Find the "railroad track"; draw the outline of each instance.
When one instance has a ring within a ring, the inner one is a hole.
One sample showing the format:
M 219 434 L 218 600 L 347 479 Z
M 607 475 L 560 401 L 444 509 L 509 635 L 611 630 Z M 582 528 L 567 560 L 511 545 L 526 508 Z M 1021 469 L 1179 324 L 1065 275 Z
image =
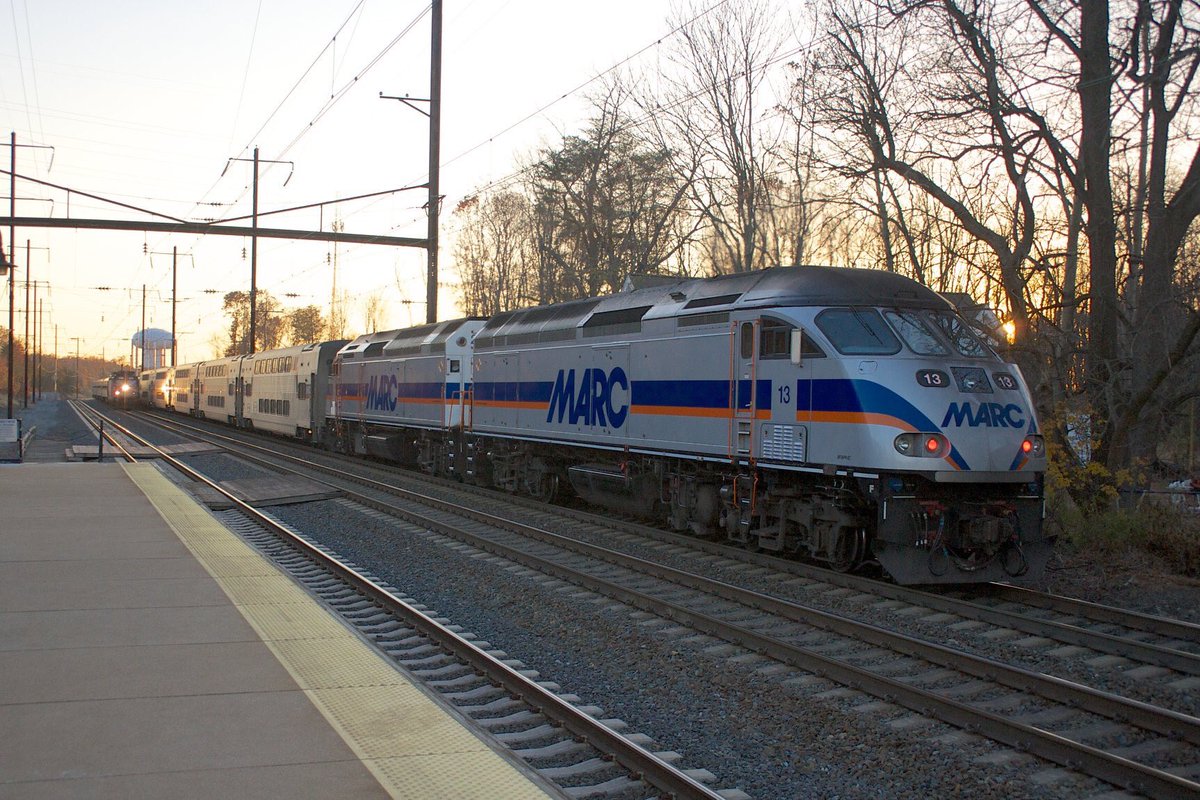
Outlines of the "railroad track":
M 807 602 L 823 591 L 836 598 L 848 592 L 870 594 L 904 605 L 891 611 L 912 614 L 911 609 L 925 609 L 930 614 L 950 614 L 947 627 L 973 621 L 1042 639 L 1049 650 L 1063 645 L 1113 657 L 1091 666 L 1107 670 L 1149 664 L 1189 676 L 1200 676 L 1200 624 L 1158 617 L 1001 584 L 990 584 L 961 591 L 931 591 L 899 586 L 866 577 L 837 572 L 812 565 L 703 540 L 576 509 L 549 508 L 543 503 L 405 472 L 403 481 L 429 487 L 433 491 L 486 497 L 505 506 L 527 509 L 541 525 L 564 531 L 563 518 L 585 523 L 610 541 L 614 529 L 641 539 L 687 548 L 772 572 L 759 583 L 784 583 L 797 578 L 811 583 L 804 593 Z M 190 435 L 205 436 L 225 446 L 239 446 L 260 454 L 291 452 L 293 460 L 314 466 L 332 464 L 337 475 L 339 465 L 361 470 L 367 467 L 362 461 L 320 451 L 272 437 L 265 446 L 261 437 L 251 442 L 244 435 L 234 436 L 225 428 L 212 429 L 182 422 L 178 417 L 154 415 L 154 421 Z M 396 471 L 373 468 L 369 472 L 384 481 L 396 479 Z
M 623 721 L 599 718 L 600 708 L 575 705 L 579 698 L 559 693 L 557 684 L 537 680 L 537 673 L 488 644 L 462 631 L 398 590 L 343 562 L 313 540 L 238 500 L 216 483 L 90 407 L 84 417 L 97 425 L 103 420 L 111 436 L 155 451 L 157 457 L 191 480 L 224 494 L 235 507 L 221 514 L 227 524 L 327 604 L 335 612 L 375 643 L 384 653 L 474 721 L 477 727 L 552 782 L 563 785 L 563 797 L 639 797 L 649 795 L 702 800 L 744 800 L 748 796 L 736 790 L 715 791 L 702 781 L 713 777 L 702 770 L 686 770 L 674 766 L 679 754 L 649 750 L 647 737 L 623 734 Z M 539 769 L 539 762 L 553 764 Z
M 823 675 L 870 693 L 886 701 L 990 737 L 1009 746 L 1151 796 L 1194 796 L 1200 788 L 1191 778 L 1200 772 L 1200 722 L 1195 717 L 1032 671 L 852 619 L 577 540 L 512 520 L 465 509 L 458 504 L 409 493 L 404 501 L 381 499 L 379 493 L 401 493 L 391 486 L 375 485 L 369 494 L 352 487 L 371 480 L 343 475 L 337 479 L 354 499 L 529 567 L 767 656 L 779 662 Z M 991 625 L 1015 625 L 1014 617 L 1032 618 L 924 592 L 915 603 L 911 594 L 903 602 L 930 615 L 951 613 L 1006 620 Z M 1129 647 L 1116 636 L 1054 621 L 1051 627 L 1073 637 L 1087 637 L 1087 647 Z M 1194 655 L 1174 647 L 1151 645 L 1145 658 L 1176 659 L 1184 674 L 1194 674 Z M 862 588 L 847 599 L 873 608 L 881 605 L 880 593 Z M 1190 631 L 1186 625 L 1167 634 L 1174 641 Z M 955 611 L 937 612 L 925 607 L 936 602 Z M 907 590 L 886 586 L 884 593 Z M 332 467 L 321 467 L 329 481 Z M 849 584 L 834 587 L 845 595 Z M 886 585 L 870 581 L 871 590 Z

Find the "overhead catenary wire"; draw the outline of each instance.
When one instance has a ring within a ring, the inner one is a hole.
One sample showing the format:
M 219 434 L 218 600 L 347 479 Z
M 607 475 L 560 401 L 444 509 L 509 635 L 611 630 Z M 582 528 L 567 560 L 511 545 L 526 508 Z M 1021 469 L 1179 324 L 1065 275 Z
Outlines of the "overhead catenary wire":
M 446 167 L 467 156 L 498 138 L 542 114 L 560 102 L 574 95 L 648 51 L 657 46 L 723 5 L 727 4 L 730 0 L 720 0 L 642 48 L 622 59 L 612 66 L 584 81 L 575 87 L 485 139 L 454 157 L 440 164 L 441 167 Z
M 258 28 L 261 17 L 262 7 L 262 0 L 258 0 L 254 23 L 251 34 L 251 42 L 247 53 L 246 64 L 243 71 L 243 77 L 235 110 L 233 123 L 230 130 L 230 140 L 227 149 L 231 149 L 239 120 L 244 99 L 246 87 L 249 81 L 250 69 L 257 40 Z
M 639 117 L 630 119 L 618 129 L 622 132 L 637 130 L 652 120 L 662 111 L 671 109 L 696 98 L 705 93 L 708 89 L 702 86 L 691 92 L 680 96 L 665 105 L 656 105 L 655 109 L 646 112 Z M 767 69 L 785 60 L 812 50 L 831 35 L 827 34 L 806 44 L 771 57 L 760 64 L 754 65 L 732 77 L 743 77 L 751 71 Z M 536 163 L 515 170 L 478 187 L 471 191 L 472 196 L 482 194 L 509 186 L 515 181 L 533 172 L 537 167 Z M 477 145 L 474 150 L 483 145 Z
M 359 0 L 334 33 L 272 110 L 266 117 L 239 152 L 241 156 L 251 149 L 255 140 L 263 133 L 285 105 L 332 47 L 337 38 L 349 23 L 361 10 L 367 0 Z M 193 206 L 193 211 L 198 207 L 206 204 L 207 199 L 220 182 L 219 177 Z M 233 205 L 245 195 L 244 190 L 237 200 L 221 204 L 227 207 Z M 247 79 L 252 51 L 247 58 Z M 255 36 L 257 31 L 258 19 L 256 15 L 255 28 Z M 243 95 L 246 85 L 244 80 L 242 88 Z M 240 114 L 241 98 L 239 98 L 239 116 Z M 231 132 L 231 142 L 235 133 Z M 261 13 L 261 0 L 258 8 Z

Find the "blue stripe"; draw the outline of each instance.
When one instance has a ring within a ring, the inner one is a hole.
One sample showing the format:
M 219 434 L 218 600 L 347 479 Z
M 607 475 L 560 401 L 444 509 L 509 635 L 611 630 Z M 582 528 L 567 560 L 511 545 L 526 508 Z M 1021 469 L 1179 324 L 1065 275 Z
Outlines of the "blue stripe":
M 633 381 L 631 389 L 631 406 L 666 406 L 692 408 L 729 409 L 729 382 L 725 380 L 695 380 L 693 381 Z
M 798 380 L 797 389 L 799 397 L 804 397 L 811 388 L 811 411 L 816 412 L 834 412 L 878 414 L 892 416 L 923 432 L 940 432 L 941 428 L 910 402 L 891 389 L 871 381 L 842 379 Z M 963 471 L 971 468 L 951 441 L 950 459 Z

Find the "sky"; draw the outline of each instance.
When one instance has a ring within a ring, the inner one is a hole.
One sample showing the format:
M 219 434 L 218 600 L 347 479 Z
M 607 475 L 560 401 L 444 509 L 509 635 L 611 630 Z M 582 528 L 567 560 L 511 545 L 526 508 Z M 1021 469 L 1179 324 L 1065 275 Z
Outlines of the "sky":
M 336 216 L 347 232 L 425 237 L 424 188 L 339 204 L 337 199 L 422 184 L 427 180 L 427 118 L 382 94 L 429 97 L 430 18 L 425 0 L 207 0 L 203 3 L 151 0 L 8 0 L 0 4 L 0 165 L 8 169 L 10 132 L 17 134 L 17 173 L 72 189 L 73 194 L 19 179 L 16 215 L 147 220 L 151 217 L 84 197 L 79 191 L 196 222 L 250 214 L 252 164 L 253 148 L 260 150 L 259 213 L 315 203 L 328 206 L 260 218 L 262 227 L 329 230 Z M 479 187 L 512 174 L 524 159 L 582 127 L 587 118 L 586 81 L 633 56 L 627 67 L 653 75 L 668 46 L 674 3 L 667 0 L 607 0 L 603 3 L 542 0 L 444 0 L 441 155 L 442 231 L 439 319 L 457 316 L 449 220 L 453 207 Z M 179 364 L 209 358 L 228 332 L 220 301 L 225 292 L 250 289 L 250 240 L 238 237 L 28 228 L 17 229 L 17 336 L 24 334 L 26 262 L 41 302 L 44 351 L 58 351 L 129 359 L 130 339 L 142 326 L 144 285 L 146 328 L 171 329 L 172 248 L 177 250 L 176 326 Z M 337 288 L 350 294 L 345 310 L 350 328 L 361 333 L 368 298 L 381 300 L 385 328 L 425 322 L 425 250 L 342 244 L 337 246 Z M 291 307 L 316 304 L 327 314 L 333 287 L 334 244 L 259 238 L 257 285 Z M 7 292 L 0 302 L 7 327 Z

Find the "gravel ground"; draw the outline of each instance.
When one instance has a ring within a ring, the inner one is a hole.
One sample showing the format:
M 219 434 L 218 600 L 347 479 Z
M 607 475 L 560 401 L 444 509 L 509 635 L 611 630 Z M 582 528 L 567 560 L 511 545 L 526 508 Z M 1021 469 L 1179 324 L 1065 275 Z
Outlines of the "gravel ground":
M 1059 548 L 1043 579 L 1035 584 L 1033 588 L 1099 603 L 1137 610 L 1143 613 L 1165 616 L 1200 623 L 1200 580 L 1173 574 L 1151 555 L 1138 551 L 1131 551 L 1101 560 L 1086 554 L 1075 553 L 1065 548 Z
M 1045 767 L 945 726 L 914 719 L 910 714 L 803 672 L 758 670 L 767 663 L 706 638 L 665 633 L 671 626 L 605 599 L 583 600 L 497 565 L 487 558 L 469 558 L 339 501 L 276 509 L 281 519 L 320 538 L 348 558 L 522 661 L 565 688 L 656 740 L 662 748 L 683 752 L 685 766 L 706 768 L 717 775 L 716 786 L 740 788 L 756 798 L 826 797 L 835 798 L 1023 797 L 1036 798 L 1086 796 L 1103 789 L 1093 782 L 1071 778 L 1041 786 L 1028 778 Z
M 611 601 L 562 590 L 498 566 L 488 558 L 469 558 L 368 512 L 334 501 L 275 509 L 282 520 L 313 535 L 349 559 L 540 672 L 563 687 L 657 741 L 660 748 L 684 753 L 683 766 L 707 769 L 717 775 L 716 787 L 738 787 L 756 798 L 823 797 L 839 798 L 1088 797 L 1109 787 L 1058 771 L 953 728 L 924 720 L 807 673 L 763 667 L 767 662 L 707 638 L 667 632 L 672 626 Z M 1036 588 L 1109 604 L 1200 621 L 1200 582 L 1171 578 L 1146 558 L 1097 562 L 1065 553 Z M 190 458 L 192 464 L 225 480 L 262 474 L 224 455 Z

